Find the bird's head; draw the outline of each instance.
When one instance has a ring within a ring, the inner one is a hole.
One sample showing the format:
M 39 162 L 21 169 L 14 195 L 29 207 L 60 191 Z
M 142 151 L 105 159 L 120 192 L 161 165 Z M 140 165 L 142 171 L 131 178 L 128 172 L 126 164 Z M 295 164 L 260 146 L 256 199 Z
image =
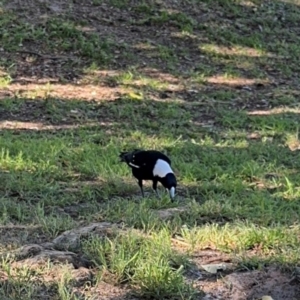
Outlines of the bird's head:
M 169 173 L 165 178 L 164 183 L 165 188 L 167 189 L 170 197 L 172 201 L 173 201 L 176 195 L 177 181 L 175 175 L 173 173 Z
M 135 164 L 136 160 L 136 154 L 143 150 L 137 149 L 132 150 L 134 151 L 128 152 L 121 152 L 119 156 L 121 160 L 119 161 L 124 162 L 125 162 L 132 167 L 137 167 L 139 166 Z

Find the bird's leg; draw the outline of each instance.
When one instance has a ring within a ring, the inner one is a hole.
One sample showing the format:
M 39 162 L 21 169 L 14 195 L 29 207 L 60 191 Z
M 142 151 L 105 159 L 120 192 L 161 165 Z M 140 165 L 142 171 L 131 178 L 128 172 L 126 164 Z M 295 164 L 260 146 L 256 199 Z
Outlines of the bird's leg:
M 138 182 L 138 184 L 140 188 L 142 195 L 143 199 L 144 197 L 143 184 L 143 180 L 139 179 Z
M 158 184 L 157 180 L 153 180 L 153 184 L 152 187 L 156 194 L 158 198 L 160 198 L 159 194 L 157 190 L 157 182 Z

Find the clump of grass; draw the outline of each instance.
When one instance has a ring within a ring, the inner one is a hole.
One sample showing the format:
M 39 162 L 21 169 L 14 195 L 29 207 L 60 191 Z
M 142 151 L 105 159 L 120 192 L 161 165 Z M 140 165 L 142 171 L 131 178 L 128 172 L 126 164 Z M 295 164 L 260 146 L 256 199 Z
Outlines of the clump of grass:
M 125 282 L 129 282 L 136 290 L 141 295 L 151 297 L 155 299 L 163 299 L 170 296 L 174 299 L 192 299 L 194 292 L 192 288 L 185 283 L 183 276 L 184 265 L 178 265 L 178 255 L 172 251 L 169 236 L 169 234 L 163 230 L 148 236 L 139 235 L 133 232 L 123 235 L 118 235 L 112 239 L 105 238 L 101 239 L 97 238 L 92 238 L 82 243 L 84 252 L 95 262 L 100 269 L 103 280 L 107 276 L 114 279 L 118 283 Z
M 1 281 L 0 286 L 1 287 L 0 296 L 6 299 L 13 300 L 18 299 L 22 299 L 26 300 L 33 299 L 37 294 L 35 285 L 33 281 L 36 275 L 35 271 L 31 270 L 28 266 L 24 266 L 19 268 L 12 268 L 10 265 L 12 260 L 8 259 L 2 259 L 1 264 L 1 269 L 5 272 L 7 276 L 6 280 Z
M 71 275 L 70 270 L 66 268 L 65 268 L 61 270 L 60 275 L 56 282 L 57 292 L 58 295 L 61 300 L 80 300 L 80 296 L 77 296 L 75 291 L 73 290 L 72 289 L 72 283 L 73 279 Z
M 196 21 L 185 13 L 183 12 L 170 13 L 169 11 L 165 10 L 159 10 L 154 16 L 152 10 L 145 10 L 144 12 L 149 15 L 151 16 L 146 16 L 146 18 L 141 21 L 137 22 L 141 24 L 150 23 L 155 25 L 170 24 L 177 26 L 181 31 L 183 31 L 191 33 L 196 25 Z

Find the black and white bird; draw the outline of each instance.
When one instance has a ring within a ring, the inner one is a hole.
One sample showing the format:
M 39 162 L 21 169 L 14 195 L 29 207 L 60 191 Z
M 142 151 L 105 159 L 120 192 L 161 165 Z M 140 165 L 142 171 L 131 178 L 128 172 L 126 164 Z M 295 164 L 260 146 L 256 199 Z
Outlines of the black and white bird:
M 173 171 L 171 167 L 171 160 L 164 154 L 158 151 L 154 150 L 144 150 L 136 149 L 131 152 L 123 152 L 118 156 L 121 158 L 121 162 L 126 162 L 129 167 L 131 167 L 133 176 L 138 180 L 138 184 L 141 190 L 142 195 L 144 198 L 143 184 L 143 180 L 152 180 L 153 183 L 152 186 L 157 196 L 158 196 L 157 185 L 159 181 L 169 192 L 170 197 L 173 202 L 176 190 L 177 182 L 176 178 Z

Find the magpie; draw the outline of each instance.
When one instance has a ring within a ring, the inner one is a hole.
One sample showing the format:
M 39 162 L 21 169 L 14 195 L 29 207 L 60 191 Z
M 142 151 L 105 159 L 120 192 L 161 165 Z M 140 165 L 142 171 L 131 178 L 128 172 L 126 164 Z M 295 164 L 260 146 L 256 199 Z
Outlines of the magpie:
M 168 190 L 171 200 L 173 201 L 175 196 L 177 181 L 173 171 L 171 167 L 171 161 L 166 155 L 161 152 L 154 150 L 147 150 L 135 149 L 130 152 L 121 152 L 119 156 L 121 158 L 121 162 L 126 162 L 129 167 L 131 167 L 133 176 L 138 180 L 138 184 L 140 188 L 143 197 L 144 197 L 143 184 L 143 180 L 152 180 L 152 185 L 153 189 L 158 197 L 157 184 L 159 182 Z

